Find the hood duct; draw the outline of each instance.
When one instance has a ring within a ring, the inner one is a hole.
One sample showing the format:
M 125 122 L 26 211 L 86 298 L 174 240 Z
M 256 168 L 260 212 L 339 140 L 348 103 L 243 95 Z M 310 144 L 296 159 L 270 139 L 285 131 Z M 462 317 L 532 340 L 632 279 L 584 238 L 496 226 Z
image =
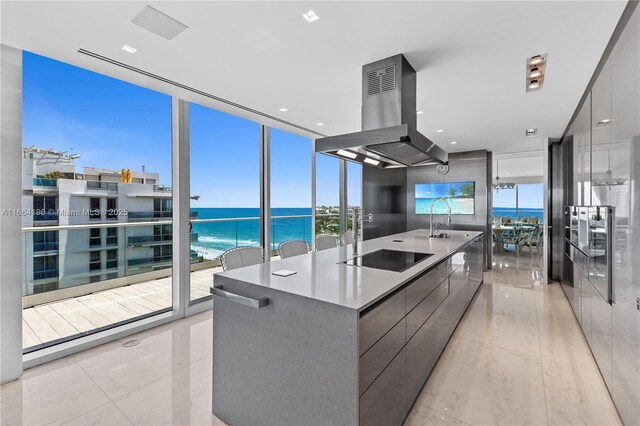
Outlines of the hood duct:
M 446 163 L 448 158 L 447 153 L 426 137 L 417 131 L 416 90 L 416 72 L 403 55 L 401 54 L 363 66 L 362 91 L 362 132 L 352 133 L 316 139 L 316 152 L 323 153 L 367 165 L 382 168 L 400 167 Z

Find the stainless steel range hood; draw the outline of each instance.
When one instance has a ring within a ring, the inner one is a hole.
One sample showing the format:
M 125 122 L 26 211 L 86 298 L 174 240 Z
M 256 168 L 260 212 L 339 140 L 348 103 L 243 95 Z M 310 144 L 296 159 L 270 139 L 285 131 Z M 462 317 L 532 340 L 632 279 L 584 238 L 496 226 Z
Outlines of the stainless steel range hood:
M 362 95 L 362 131 L 354 133 L 316 139 L 316 152 L 323 153 L 367 165 L 382 168 L 402 167 L 432 164 L 443 164 L 447 162 L 448 154 L 416 130 L 417 121 L 416 106 L 416 72 L 403 55 L 401 54 L 363 66 Z

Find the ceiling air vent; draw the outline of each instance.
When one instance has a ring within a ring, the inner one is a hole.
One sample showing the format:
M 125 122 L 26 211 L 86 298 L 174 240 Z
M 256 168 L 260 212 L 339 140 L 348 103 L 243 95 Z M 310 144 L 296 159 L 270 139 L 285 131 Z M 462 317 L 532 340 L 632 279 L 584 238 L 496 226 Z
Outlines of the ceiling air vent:
M 152 7 L 147 4 L 131 21 L 132 23 L 141 27 L 155 34 L 168 40 L 171 40 L 190 27 L 167 15 Z
M 390 91 L 396 90 L 396 65 L 391 65 L 386 67 L 375 70 L 369 71 L 367 75 L 367 80 L 368 84 L 367 95 L 371 96 Z

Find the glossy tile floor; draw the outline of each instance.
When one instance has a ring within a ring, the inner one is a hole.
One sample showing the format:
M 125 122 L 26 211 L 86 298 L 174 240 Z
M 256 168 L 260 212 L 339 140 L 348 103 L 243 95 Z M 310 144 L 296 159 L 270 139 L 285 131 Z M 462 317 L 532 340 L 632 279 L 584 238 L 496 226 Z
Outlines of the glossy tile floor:
M 506 254 L 495 259 L 494 270 L 485 275 L 485 283 L 472 303 L 407 419 L 408 425 L 449 424 L 594 424 L 611 425 L 620 423 L 603 381 L 559 285 L 540 286 L 541 263 L 536 255 L 516 257 Z M 118 341 L 26 371 L 21 380 L 0 387 L 0 421 L 1 425 L 42 424 L 109 425 L 222 424 L 211 412 L 212 316 L 207 312 L 124 339 L 140 338 L 138 346 L 126 348 Z

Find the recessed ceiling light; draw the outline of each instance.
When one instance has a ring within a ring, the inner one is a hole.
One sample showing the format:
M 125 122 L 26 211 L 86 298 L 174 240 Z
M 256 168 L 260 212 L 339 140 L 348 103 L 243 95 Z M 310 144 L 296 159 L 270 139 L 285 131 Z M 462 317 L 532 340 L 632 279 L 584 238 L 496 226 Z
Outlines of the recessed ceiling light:
M 544 62 L 545 60 L 544 56 L 542 55 L 535 55 L 529 59 L 529 65 L 534 66 L 534 65 L 538 65 Z
M 455 145 L 456 143 L 457 145 L 457 141 L 452 141 L 451 144 Z
M 123 45 L 121 49 L 129 53 L 134 53 L 138 50 L 137 49 L 129 45 Z
M 525 136 L 532 136 L 537 134 L 537 128 L 532 128 L 534 129 L 527 129 L 525 133 Z
M 544 82 L 545 78 L 545 73 L 547 54 L 538 54 L 526 59 L 526 91 L 536 90 L 541 88 Z
M 505 172 L 505 175 L 509 175 L 509 172 Z
M 529 78 L 537 78 L 541 76 L 542 76 L 542 71 L 537 67 L 535 67 L 530 70 Z
M 365 162 L 369 164 L 375 165 L 375 166 L 379 165 L 380 162 L 377 160 L 369 158 L 365 158 L 364 161 Z
M 422 115 L 424 112 L 421 110 L 419 110 L 415 113 L 418 115 Z
M 322 126 L 325 124 L 321 122 L 319 122 L 315 124 L 318 126 Z
M 357 154 L 350 151 L 344 150 L 339 150 L 338 149 L 337 154 L 348 158 L 353 159 L 357 158 Z
M 540 82 L 537 80 L 533 80 L 529 83 L 528 87 L 530 91 L 531 90 L 538 89 L 540 86 Z
M 282 112 L 286 112 L 289 110 L 286 108 L 279 108 L 279 111 Z
M 612 121 L 612 118 L 607 118 L 601 120 L 596 123 L 596 127 L 605 127 L 609 125 Z
M 319 16 L 312 10 L 310 10 L 302 15 L 304 19 L 308 21 L 309 22 L 313 22 L 319 19 Z
M 445 131 L 442 129 L 437 129 L 436 131 L 437 133 L 441 133 Z

